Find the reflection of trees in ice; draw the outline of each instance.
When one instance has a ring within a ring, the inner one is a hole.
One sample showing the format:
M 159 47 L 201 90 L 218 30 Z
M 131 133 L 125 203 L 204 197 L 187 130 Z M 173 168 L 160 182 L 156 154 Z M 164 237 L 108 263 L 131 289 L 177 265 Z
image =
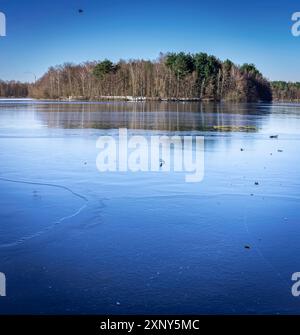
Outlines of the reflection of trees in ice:
M 160 130 L 171 131 L 223 131 L 224 129 L 228 131 L 257 131 L 261 126 L 261 119 L 256 115 L 263 115 L 266 120 L 272 111 L 272 106 L 264 104 L 202 103 L 189 102 L 113 102 L 91 103 L 48 103 L 40 102 L 35 104 L 35 121 L 50 128 L 82 129 L 80 128 L 109 129 L 123 128 L 132 129 Z

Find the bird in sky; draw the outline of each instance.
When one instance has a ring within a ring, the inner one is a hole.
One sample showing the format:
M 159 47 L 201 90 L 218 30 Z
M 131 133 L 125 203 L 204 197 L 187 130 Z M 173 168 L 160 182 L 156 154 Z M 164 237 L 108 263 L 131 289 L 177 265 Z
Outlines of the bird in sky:
M 83 9 L 78 9 L 78 13 L 81 14 L 84 12 Z

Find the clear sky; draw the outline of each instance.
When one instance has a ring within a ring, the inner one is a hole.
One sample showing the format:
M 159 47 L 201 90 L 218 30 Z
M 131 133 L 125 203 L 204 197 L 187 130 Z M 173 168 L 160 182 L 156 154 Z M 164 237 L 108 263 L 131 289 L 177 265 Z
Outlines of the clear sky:
M 38 78 L 51 66 L 67 62 L 79 62 L 108 58 L 113 60 L 134 58 L 155 59 L 160 52 L 175 51 L 197 52 L 202 51 L 215 55 L 222 60 L 228 58 L 239 64 L 246 62 L 255 63 L 267 78 L 274 80 L 283 80 L 300 81 L 300 37 L 296 38 L 291 33 L 292 22 L 291 17 L 294 12 L 300 11 L 300 0 L 260 0 L 244 1 L 230 0 L 226 1 L 216 0 L 155 0 L 149 1 L 121 0 L 0 0 L 0 10 L 7 15 L 7 37 L 0 37 L 0 79 L 8 80 L 13 79 L 34 81 L 34 72 Z M 79 8 L 84 10 L 83 14 L 78 13 Z

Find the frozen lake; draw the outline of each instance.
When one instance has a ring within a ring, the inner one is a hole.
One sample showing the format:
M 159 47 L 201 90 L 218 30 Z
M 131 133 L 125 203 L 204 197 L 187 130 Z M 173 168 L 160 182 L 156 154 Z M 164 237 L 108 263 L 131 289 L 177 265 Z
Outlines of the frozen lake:
M 58 103 L 38 101 L 0 101 L 0 272 L 5 273 L 7 280 L 7 297 L 0 299 L 0 314 L 16 313 L 53 314 L 143 314 L 215 314 L 300 313 L 300 299 L 291 295 L 292 273 L 300 271 L 300 154 L 300 104 L 261 104 L 137 103 L 128 102 L 110 103 Z M 119 128 L 127 128 L 131 135 L 200 135 L 205 137 L 205 176 L 201 183 L 186 183 L 182 173 L 142 172 L 98 172 L 96 165 L 97 152 L 96 141 L 100 135 L 116 136 Z

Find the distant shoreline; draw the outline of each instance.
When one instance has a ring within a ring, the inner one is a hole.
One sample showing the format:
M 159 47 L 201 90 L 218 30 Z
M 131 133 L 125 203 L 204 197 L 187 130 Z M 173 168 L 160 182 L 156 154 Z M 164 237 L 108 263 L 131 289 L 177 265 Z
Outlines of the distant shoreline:
M 153 98 L 143 97 L 145 98 L 137 97 L 131 97 L 133 98 L 125 97 L 104 97 L 91 99 L 87 98 L 78 97 L 66 98 L 68 97 L 54 98 L 37 98 L 23 97 L 19 98 L 11 97 L 0 97 L 0 102 L 3 101 L 38 101 L 61 102 L 92 102 L 138 102 L 187 102 L 192 103 L 190 102 L 205 103 L 271 103 L 300 103 L 300 99 L 290 100 L 282 100 L 274 99 L 271 101 L 256 101 L 250 102 L 242 101 L 220 100 L 207 99 L 193 98 Z
M 228 59 L 223 61 L 214 56 L 202 52 L 193 54 L 181 52 L 177 53 L 160 54 L 156 60 L 150 61 L 141 59 L 113 62 L 107 59 L 98 62 L 90 61 L 78 64 L 68 63 L 49 68 L 45 74 L 33 83 L 23 83 L 15 81 L 0 81 L 0 96 L 24 97 L 42 99 L 76 101 L 145 101 L 216 102 L 224 101 L 229 102 L 269 102 L 273 101 L 290 102 L 300 102 L 300 82 L 271 81 L 263 76 L 254 64 L 245 63 L 241 65 L 235 64 Z

